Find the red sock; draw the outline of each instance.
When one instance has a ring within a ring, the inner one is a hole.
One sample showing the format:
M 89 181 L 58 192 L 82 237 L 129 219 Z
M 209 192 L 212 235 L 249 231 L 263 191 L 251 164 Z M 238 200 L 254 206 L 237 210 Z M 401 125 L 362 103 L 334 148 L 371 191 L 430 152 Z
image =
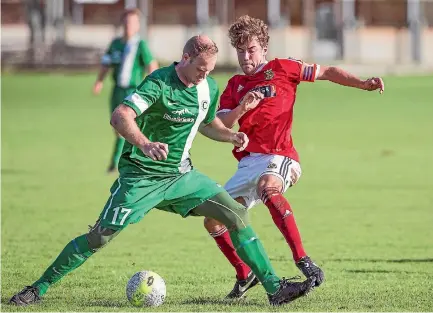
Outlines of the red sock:
M 306 255 L 303 247 L 301 238 L 290 204 L 278 190 L 273 188 L 266 188 L 262 194 L 262 201 L 267 206 L 275 224 L 283 235 L 292 250 L 293 258 L 296 262 Z
M 214 233 L 210 233 L 216 242 L 219 248 L 225 256 L 235 269 L 237 274 L 237 278 L 241 280 L 246 279 L 251 270 L 240 258 L 236 252 L 226 227 L 224 227 L 219 231 Z

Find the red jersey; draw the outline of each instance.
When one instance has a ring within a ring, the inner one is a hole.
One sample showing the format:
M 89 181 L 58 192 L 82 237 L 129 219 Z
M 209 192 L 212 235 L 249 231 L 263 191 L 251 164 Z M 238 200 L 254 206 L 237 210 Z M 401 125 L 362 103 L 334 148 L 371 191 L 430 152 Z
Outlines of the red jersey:
M 251 153 L 275 154 L 289 157 L 299 162 L 299 156 L 294 146 L 291 134 L 292 128 L 293 112 L 297 87 L 301 81 L 314 82 L 320 68 L 315 64 L 307 64 L 301 61 L 293 59 L 275 59 L 265 64 L 260 71 L 252 75 L 236 75 L 230 79 L 226 88 L 220 98 L 219 112 L 226 112 L 235 109 L 244 95 L 251 90 L 256 90 L 264 93 L 264 98 L 257 107 L 249 111 L 239 119 L 240 132 L 246 133 L 250 140 L 246 149 L 241 152 L 236 152 L 236 146 L 232 154 L 239 160 Z

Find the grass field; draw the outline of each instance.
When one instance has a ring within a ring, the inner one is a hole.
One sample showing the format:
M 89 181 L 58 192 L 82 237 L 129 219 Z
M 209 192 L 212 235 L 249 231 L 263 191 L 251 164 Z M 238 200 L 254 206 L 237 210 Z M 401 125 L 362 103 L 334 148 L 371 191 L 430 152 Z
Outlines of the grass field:
M 101 97 L 93 97 L 90 91 L 95 75 L 45 75 L 39 74 L 17 75 L 2 75 L 2 134 L 1 295 L 2 311 L 145 311 L 130 306 L 125 295 L 126 281 L 138 270 L 149 269 L 158 272 L 167 282 L 168 295 L 164 305 L 152 311 L 433 311 L 433 114 L 432 95 L 433 77 L 387 77 L 385 95 L 352 90 L 322 82 L 300 86 L 295 112 L 294 139 L 301 156 L 303 175 L 298 185 L 286 193 L 295 211 L 307 251 L 325 271 L 327 282 L 309 296 L 277 310 L 268 306 L 264 290 L 260 287 L 253 289 L 245 301 L 230 305 L 221 300 L 234 284 L 234 272 L 203 228 L 201 218 L 183 218 L 154 210 L 139 224 L 131 226 L 107 247 L 49 291 L 40 305 L 17 309 L 7 304 L 8 299 L 17 291 L 36 280 L 69 240 L 87 231 L 87 225 L 94 223 L 109 194 L 109 188 L 116 177 L 105 174 L 114 138 L 108 120 L 108 84 Z M 266 208 L 262 204 L 251 211 L 252 222 L 279 274 L 286 277 L 298 274 L 287 245 L 274 225 Z M 193 160 L 196 167 L 223 184 L 235 171 L 236 161 L 231 157 L 229 145 L 216 143 L 199 136 L 193 146 Z M 224 88 L 227 76 L 219 75 L 219 83 Z

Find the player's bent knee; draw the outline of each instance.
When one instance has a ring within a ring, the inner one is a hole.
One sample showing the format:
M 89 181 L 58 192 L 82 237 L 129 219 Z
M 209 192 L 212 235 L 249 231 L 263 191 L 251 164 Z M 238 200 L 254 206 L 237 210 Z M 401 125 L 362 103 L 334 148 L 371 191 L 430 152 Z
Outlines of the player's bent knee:
M 248 214 L 247 209 L 232 198 L 231 198 L 229 194 L 225 192 L 223 192 L 216 195 L 204 203 L 200 205 L 195 209 L 195 213 L 206 217 L 205 222 L 205 228 L 207 224 L 210 227 L 215 225 L 211 220 L 218 221 L 221 226 L 221 224 L 225 226 L 229 231 L 234 230 L 245 228 L 249 225 Z
M 239 207 L 232 207 L 226 214 L 228 222 L 227 222 L 226 226 L 230 231 L 242 229 L 248 226 L 249 224 L 248 212 L 247 212 L 246 208 L 237 206 Z
M 236 201 L 245 207 L 247 207 L 247 204 L 244 198 L 242 197 L 238 197 L 234 199 L 236 200 L 234 201 Z
M 257 185 L 257 193 L 258 195 L 262 195 L 265 191 L 268 192 L 273 190 L 277 190 L 280 192 L 284 191 L 283 190 L 283 183 L 280 178 L 274 175 L 265 175 L 260 178 L 260 179 Z
M 282 194 L 280 188 L 271 186 L 273 187 L 266 187 L 261 191 L 260 196 L 261 199 L 264 204 L 266 204 L 273 196 Z
M 226 227 L 220 222 L 214 219 L 209 217 L 205 217 L 204 220 L 204 226 L 209 233 L 212 233 L 221 231 L 221 230 Z

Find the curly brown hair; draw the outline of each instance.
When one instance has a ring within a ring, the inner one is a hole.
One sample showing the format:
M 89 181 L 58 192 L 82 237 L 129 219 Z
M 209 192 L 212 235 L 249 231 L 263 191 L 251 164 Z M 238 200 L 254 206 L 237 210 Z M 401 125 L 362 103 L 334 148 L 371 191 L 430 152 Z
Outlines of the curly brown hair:
M 240 45 L 242 45 L 251 40 L 257 39 L 262 47 L 267 47 L 269 42 L 268 27 L 264 21 L 260 19 L 251 17 L 246 15 L 240 17 L 230 26 L 228 34 L 232 46 L 236 48 Z

